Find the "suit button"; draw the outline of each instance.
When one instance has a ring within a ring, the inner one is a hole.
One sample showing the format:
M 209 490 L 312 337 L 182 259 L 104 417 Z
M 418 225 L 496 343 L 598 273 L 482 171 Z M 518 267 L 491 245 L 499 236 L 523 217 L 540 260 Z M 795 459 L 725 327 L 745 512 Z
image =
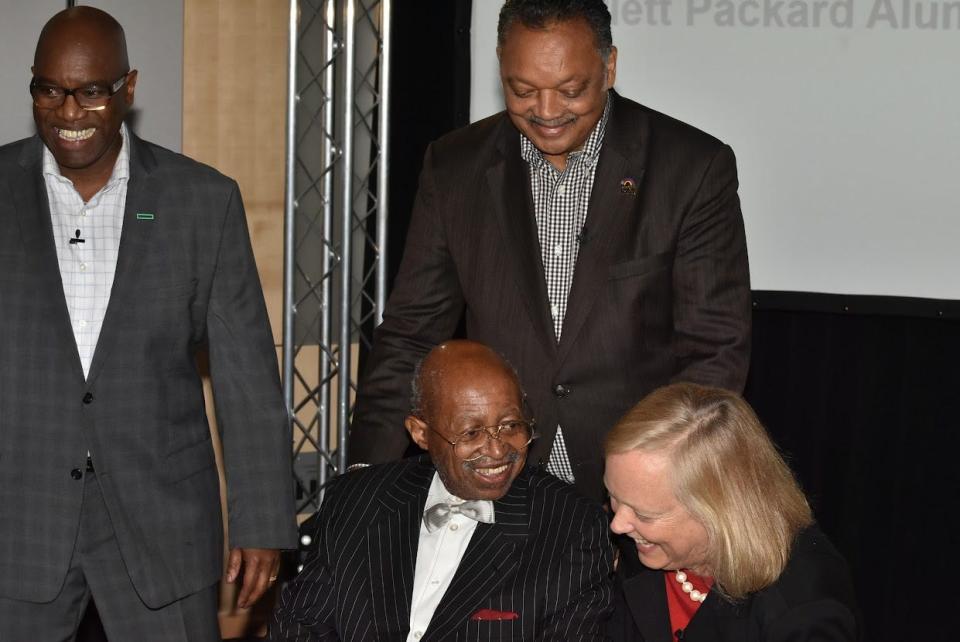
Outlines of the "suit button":
M 568 387 L 561 384 L 557 384 L 552 391 L 554 395 L 559 398 L 563 398 L 569 395 L 570 391 Z
M 92 393 L 88 392 L 83 396 L 82 401 L 84 404 L 88 404 L 92 403 L 93 399 L 93 397 Z
M 82 471 L 78 468 L 76 468 L 72 470 L 71 469 L 70 474 L 71 478 L 75 480 L 79 480 L 82 479 L 83 475 Z

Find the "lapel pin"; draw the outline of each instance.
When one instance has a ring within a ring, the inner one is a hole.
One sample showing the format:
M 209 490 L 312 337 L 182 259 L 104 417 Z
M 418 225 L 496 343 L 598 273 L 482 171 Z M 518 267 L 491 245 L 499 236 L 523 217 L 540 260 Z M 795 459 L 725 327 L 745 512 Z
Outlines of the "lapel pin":
M 624 194 L 635 196 L 637 192 L 637 182 L 634 178 L 628 177 L 621 180 L 620 185 L 620 192 Z
M 153 213 L 145 212 L 140 212 L 136 213 L 136 220 L 147 221 L 152 221 L 155 219 L 155 215 Z

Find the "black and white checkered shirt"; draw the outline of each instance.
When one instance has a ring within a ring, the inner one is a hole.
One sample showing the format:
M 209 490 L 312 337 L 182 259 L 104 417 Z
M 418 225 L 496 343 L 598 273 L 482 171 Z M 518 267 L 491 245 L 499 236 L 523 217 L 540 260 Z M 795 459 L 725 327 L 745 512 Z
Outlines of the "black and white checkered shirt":
M 557 170 L 526 137 L 521 135 L 521 154 L 528 165 L 542 260 L 556 338 L 559 343 L 579 248 L 579 239 L 584 227 L 597 164 L 612 103 L 608 96 L 603 114 L 581 149 L 568 154 L 565 170 Z M 572 483 L 574 477 L 564 443 L 562 429 L 558 426 L 547 469 L 558 477 Z

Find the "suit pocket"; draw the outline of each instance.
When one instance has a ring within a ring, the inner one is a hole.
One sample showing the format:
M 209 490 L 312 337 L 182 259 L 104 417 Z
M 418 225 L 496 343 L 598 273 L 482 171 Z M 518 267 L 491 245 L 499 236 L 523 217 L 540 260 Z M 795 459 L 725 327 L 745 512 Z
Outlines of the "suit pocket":
M 479 621 L 469 621 L 465 631 L 461 631 L 461 636 L 457 636 L 457 640 L 467 640 L 504 641 L 530 639 L 525 636 L 518 620 L 483 620 Z
M 168 483 L 174 483 L 180 481 L 200 472 L 215 466 L 215 459 L 211 440 L 207 438 L 200 442 L 193 444 L 166 456 L 165 463 L 164 477 Z
M 648 256 L 612 264 L 608 269 L 608 275 L 610 280 L 614 280 L 636 276 L 641 276 L 645 274 L 671 267 L 673 255 L 671 252 L 665 252 Z

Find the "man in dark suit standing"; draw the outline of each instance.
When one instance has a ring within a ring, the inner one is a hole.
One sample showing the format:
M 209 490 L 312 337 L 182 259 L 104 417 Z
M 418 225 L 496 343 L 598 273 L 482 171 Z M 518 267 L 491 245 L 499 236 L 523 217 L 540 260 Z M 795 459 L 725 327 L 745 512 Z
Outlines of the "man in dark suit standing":
M 602 496 L 600 444 L 606 431 L 634 403 L 656 387 L 677 379 L 742 390 L 748 365 L 751 308 L 747 256 L 732 149 L 707 134 L 613 93 L 617 59 L 610 32 L 610 14 L 602 0 L 508 0 L 500 12 L 498 51 L 506 111 L 440 138 L 427 152 L 402 264 L 360 387 L 350 444 L 351 462 L 374 463 L 401 457 L 409 444 L 399 427 L 402 394 L 419 356 L 452 335 L 464 315 L 467 336 L 492 346 L 517 368 L 542 432 L 529 457 L 593 498 Z
M 219 641 L 216 611 L 223 547 L 218 478 L 194 353 L 207 345 L 224 453 L 231 547 L 227 581 L 242 579 L 240 606 L 254 602 L 277 574 L 278 549 L 295 547 L 288 424 L 279 387 L 276 358 L 237 184 L 210 168 L 139 139 L 122 124 L 134 98 L 137 72 L 129 67 L 123 30 L 110 15 L 86 6 L 58 13 L 45 26 L 38 41 L 30 87 L 38 136 L 0 147 L 0 363 L 0 640 L 71 640 L 86 604 L 94 599 L 110 641 Z
M 525 467 L 527 448 L 534 434 L 515 372 L 489 348 L 470 341 L 451 341 L 436 348 L 425 358 L 415 381 L 413 410 L 404 423 L 411 436 L 430 455 L 362 469 L 337 478 L 328 490 L 315 524 L 316 550 L 299 576 L 284 588 L 271 631 L 271 640 L 366 642 L 480 641 L 494 639 L 558 641 L 603 640 L 600 625 L 609 612 L 611 559 L 604 512 L 548 473 Z

